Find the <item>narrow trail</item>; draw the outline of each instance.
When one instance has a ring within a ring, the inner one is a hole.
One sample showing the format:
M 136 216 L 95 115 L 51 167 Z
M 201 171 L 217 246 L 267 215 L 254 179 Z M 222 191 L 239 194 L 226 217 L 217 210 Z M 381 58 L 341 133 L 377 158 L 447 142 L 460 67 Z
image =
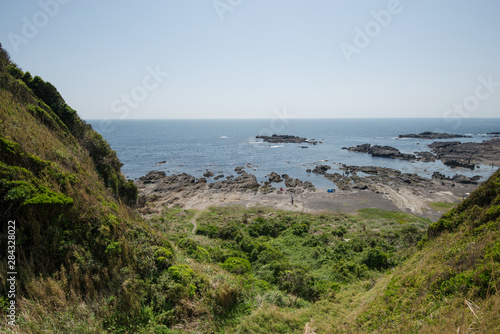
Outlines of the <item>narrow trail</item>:
M 197 211 L 197 212 L 190 221 L 193 225 L 192 234 L 195 234 L 195 232 L 197 228 L 197 226 L 196 219 L 201 215 L 202 211 Z

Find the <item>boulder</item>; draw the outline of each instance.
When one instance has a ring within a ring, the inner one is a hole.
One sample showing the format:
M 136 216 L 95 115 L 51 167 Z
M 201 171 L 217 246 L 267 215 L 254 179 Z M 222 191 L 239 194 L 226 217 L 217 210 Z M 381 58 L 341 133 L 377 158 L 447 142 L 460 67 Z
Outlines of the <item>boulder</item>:
M 280 175 L 274 172 L 271 172 L 270 176 L 269 174 L 269 182 L 273 182 L 278 183 L 283 182 L 283 180 L 280 176 Z
M 205 177 L 210 178 L 208 177 L 213 177 L 214 175 L 214 173 L 208 170 L 206 170 L 206 172 L 202 175 Z
M 329 169 L 330 171 L 331 167 L 327 165 L 317 165 L 312 171 L 313 173 L 320 174 L 325 174 Z

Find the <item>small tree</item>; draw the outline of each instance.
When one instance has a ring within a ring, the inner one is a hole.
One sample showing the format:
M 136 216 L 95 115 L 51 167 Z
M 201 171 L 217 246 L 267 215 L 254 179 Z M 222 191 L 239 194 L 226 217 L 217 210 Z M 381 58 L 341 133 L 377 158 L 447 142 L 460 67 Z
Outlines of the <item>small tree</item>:
M 389 262 L 388 255 L 380 249 L 378 248 L 371 248 L 366 254 L 364 261 L 363 261 L 366 265 L 367 266 L 372 269 L 379 269 L 377 270 L 388 268 L 389 266 Z

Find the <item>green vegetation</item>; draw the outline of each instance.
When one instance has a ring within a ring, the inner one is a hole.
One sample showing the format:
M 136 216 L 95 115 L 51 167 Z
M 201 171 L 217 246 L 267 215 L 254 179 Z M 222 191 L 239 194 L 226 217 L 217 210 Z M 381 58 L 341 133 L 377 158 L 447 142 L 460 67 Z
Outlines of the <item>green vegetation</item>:
M 448 211 L 455 206 L 456 206 L 456 203 L 442 202 L 434 202 L 429 204 L 429 206 L 434 210 L 440 212 L 444 212 Z
M 366 208 L 352 214 L 332 213 L 313 214 L 281 211 L 269 208 L 214 207 L 201 212 L 179 208 L 167 209 L 145 220 L 135 214 L 132 207 L 137 197 L 137 188 L 120 174 L 120 163 L 109 145 L 66 104 L 53 85 L 18 68 L 0 46 L 0 214 L 2 221 L 0 233 L 0 258 L 7 258 L 7 221 L 16 219 L 17 280 L 17 330 L 5 327 L 8 303 L 7 262 L 0 262 L 0 314 L 3 332 L 48 333 L 303 333 L 307 323 L 318 333 L 430 333 L 441 332 L 468 333 L 471 326 L 481 333 L 500 333 L 500 302 L 498 291 L 500 280 L 500 172 L 496 173 L 465 201 L 454 207 L 436 223 L 410 214 Z M 434 203 L 444 209 L 447 204 Z M 198 228 L 192 233 L 194 220 Z

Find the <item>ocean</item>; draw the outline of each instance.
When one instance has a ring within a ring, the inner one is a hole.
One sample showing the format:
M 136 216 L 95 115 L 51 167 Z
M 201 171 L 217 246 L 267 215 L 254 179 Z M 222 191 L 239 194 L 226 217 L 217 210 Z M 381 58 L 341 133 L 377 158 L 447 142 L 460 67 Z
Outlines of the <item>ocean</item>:
M 451 140 L 480 142 L 492 138 L 485 133 L 500 131 L 500 119 L 324 119 L 275 119 L 253 120 L 86 120 L 89 124 L 107 140 L 115 151 L 123 164 L 122 171 L 127 178 L 134 180 L 153 170 L 174 174 L 185 172 L 199 178 L 208 170 L 215 174 L 236 175 L 235 167 L 250 165 L 244 170 L 255 175 L 260 182 L 267 180 L 266 176 L 273 172 L 312 182 L 318 189 L 335 188 L 333 183 L 322 176 L 305 172 L 322 163 L 331 166 L 330 172 L 338 171 L 342 164 L 361 166 L 375 166 L 395 168 L 404 172 L 415 173 L 428 178 L 437 170 L 448 176 L 459 174 L 470 176 L 479 175 L 486 179 L 494 172 L 493 167 L 482 165 L 473 171 L 461 168 L 450 168 L 439 162 L 411 162 L 402 160 L 372 157 L 367 154 L 347 151 L 341 148 L 367 143 L 392 146 L 404 153 L 413 153 L 417 151 L 429 151 L 427 145 L 435 140 L 411 139 L 398 139 L 397 135 L 429 131 L 472 135 L 472 138 L 460 138 Z M 317 145 L 299 144 L 270 144 L 257 139 L 256 135 L 271 135 L 275 133 L 304 137 L 323 142 Z

